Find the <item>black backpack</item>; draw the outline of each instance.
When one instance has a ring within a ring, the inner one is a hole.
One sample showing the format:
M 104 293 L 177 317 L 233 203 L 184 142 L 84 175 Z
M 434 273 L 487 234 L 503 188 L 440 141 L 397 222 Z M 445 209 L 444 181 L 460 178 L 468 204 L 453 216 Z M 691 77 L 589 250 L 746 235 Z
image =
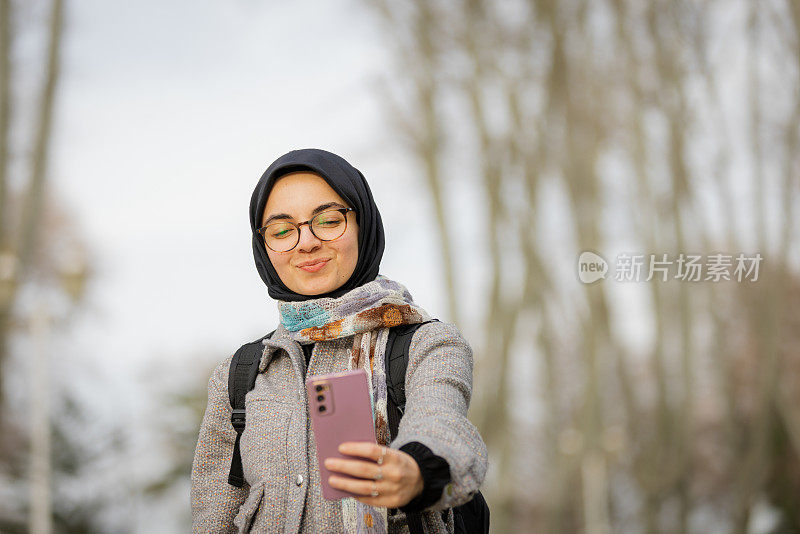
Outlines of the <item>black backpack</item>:
M 264 345 L 263 340 L 271 336 L 274 331 L 267 335 L 243 346 L 234 354 L 230 366 L 228 385 L 229 398 L 232 409 L 231 421 L 236 433 L 236 437 L 228 482 L 235 487 L 242 487 L 244 483 L 240 450 L 240 439 L 246 424 L 245 415 L 245 396 L 254 386 Z M 414 333 L 423 323 L 400 325 L 390 329 L 386 347 L 387 407 L 388 422 L 391 436 L 396 436 L 405 406 L 405 375 L 408 362 L 410 345 Z M 471 500 L 460 506 L 453 508 L 456 534 L 489 533 L 489 506 L 479 490 Z M 421 512 L 408 512 L 407 517 L 410 534 L 423 534 Z M 446 518 L 446 511 L 442 511 L 442 516 Z

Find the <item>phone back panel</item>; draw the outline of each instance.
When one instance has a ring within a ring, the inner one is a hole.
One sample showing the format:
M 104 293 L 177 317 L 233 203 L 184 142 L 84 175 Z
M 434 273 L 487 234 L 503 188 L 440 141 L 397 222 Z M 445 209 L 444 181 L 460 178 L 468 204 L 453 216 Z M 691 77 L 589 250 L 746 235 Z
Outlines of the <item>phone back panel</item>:
M 327 499 L 334 500 L 353 496 L 353 494 L 331 487 L 328 483 L 328 477 L 334 473 L 324 468 L 324 459 L 329 458 L 362 458 L 345 455 L 338 452 L 338 446 L 344 441 L 368 441 L 376 443 L 373 419 L 366 372 L 362 369 L 308 377 L 306 381 L 312 424 L 316 445 L 323 496 Z M 337 472 L 336 476 L 345 476 Z

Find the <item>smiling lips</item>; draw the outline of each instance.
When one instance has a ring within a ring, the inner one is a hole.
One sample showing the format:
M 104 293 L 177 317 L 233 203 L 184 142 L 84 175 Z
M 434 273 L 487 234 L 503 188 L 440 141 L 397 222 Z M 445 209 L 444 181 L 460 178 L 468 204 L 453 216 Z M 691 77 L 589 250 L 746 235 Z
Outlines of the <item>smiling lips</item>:
M 307 272 L 315 272 L 319 270 L 325 266 L 330 259 L 319 259 L 317 260 L 313 260 L 301 263 L 296 265 L 301 269 Z

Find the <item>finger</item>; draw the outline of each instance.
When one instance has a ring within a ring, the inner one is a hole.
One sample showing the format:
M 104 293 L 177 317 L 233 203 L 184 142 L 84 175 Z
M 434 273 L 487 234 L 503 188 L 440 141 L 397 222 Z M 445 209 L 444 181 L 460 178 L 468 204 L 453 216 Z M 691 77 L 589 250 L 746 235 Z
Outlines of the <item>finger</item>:
M 354 496 L 355 499 L 363 503 L 371 506 L 393 508 L 397 508 L 406 504 L 407 504 L 411 499 L 402 497 L 402 495 L 396 491 L 387 490 L 386 492 L 379 491 L 379 494 L 376 498 L 369 495 Z
M 373 490 L 376 489 L 380 495 L 388 490 L 382 483 L 371 480 L 362 480 L 342 477 L 335 475 L 331 475 L 328 480 L 329 484 L 334 488 L 349 492 L 353 494 L 364 496 L 371 495 Z
M 376 444 L 377 443 L 364 441 L 362 442 L 344 442 L 340 444 L 338 449 L 340 453 L 354 456 L 358 456 L 371 459 L 376 461 L 383 456 L 385 457 L 384 461 L 389 458 L 390 454 L 393 452 L 390 448 Z
M 381 468 L 375 463 L 358 460 L 354 460 L 334 458 L 327 458 L 324 462 L 324 466 L 329 470 L 357 477 L 376 480 L 384 476 Z

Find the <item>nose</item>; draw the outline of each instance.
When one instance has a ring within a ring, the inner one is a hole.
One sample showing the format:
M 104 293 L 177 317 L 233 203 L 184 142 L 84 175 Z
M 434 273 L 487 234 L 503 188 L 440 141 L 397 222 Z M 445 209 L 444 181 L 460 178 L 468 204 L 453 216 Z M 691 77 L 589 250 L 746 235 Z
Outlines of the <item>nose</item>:
M 311 231 L 309 223 L 299 227 L 299 241 L 297 247 L 300 250 L 306 252 L 310 252 L 321 246 L 321 242 Z

